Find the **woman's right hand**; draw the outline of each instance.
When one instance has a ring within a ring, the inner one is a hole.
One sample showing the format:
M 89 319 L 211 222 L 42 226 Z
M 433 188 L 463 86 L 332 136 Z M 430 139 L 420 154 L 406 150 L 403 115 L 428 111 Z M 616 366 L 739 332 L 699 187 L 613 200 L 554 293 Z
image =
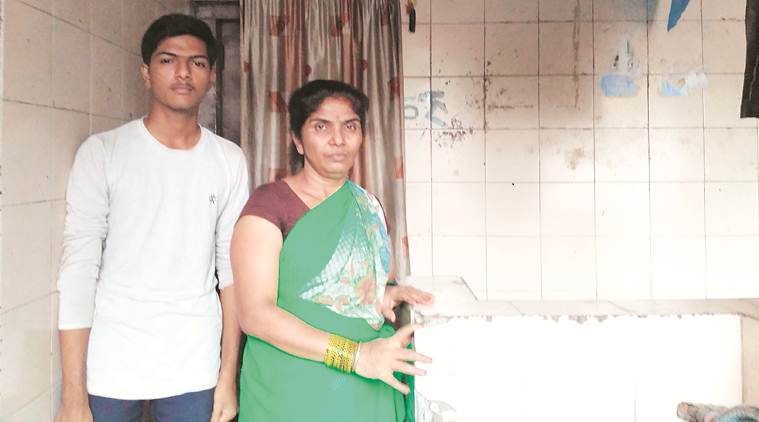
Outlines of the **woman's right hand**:
M 425 375 L 426 371 L 408 362 L 416 362 L 431 363 L 431 358 L 407 348 L 415 330 L 422 326 L 417 324 L 410 324 L 400 328 L 393 336 L 385 339 L 377 339 L 360 345 L 360 352 L 358 360 L 355 364 L 355 371 L 358 375 L 371 379 L 379 379 L 404 394 L 409 394 L 409 387 L 399 381 L 393 376 L 393 372 L 398 372 L 410 375 L 419 376 Z

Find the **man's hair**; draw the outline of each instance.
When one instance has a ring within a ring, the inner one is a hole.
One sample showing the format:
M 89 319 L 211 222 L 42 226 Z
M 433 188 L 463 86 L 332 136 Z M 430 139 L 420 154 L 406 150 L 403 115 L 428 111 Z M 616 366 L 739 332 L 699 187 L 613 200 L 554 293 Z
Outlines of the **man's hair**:
M 219 51 L 217 41 L 208 25 L 203 21 L 192 16 L 181 14 L 167 14 L 159 18 L 152 23 L 143 36 L 141 44 L 141 53 L 144 64 L 149 64 L 152 56 L 161 42 L 167 38 L 185 35 L 190 35 L 198 38 L 204 42 L 206 46 L 206 53 L 211 67 L 214 66 Z
M 317 110 L 326 98 L 342 98 L 347 100 L 351 105 L 353 111 L 358 115 L 362 133 L 365 133 L 366 113 L 369 107 L 369 99 L 363 92 L 352 86 L 343 82 L 334 80 L 314 80 L 304 85 L 293 92 L 288 103 L 288 109 L 290 124 L 290 129 L 298 139 L 302 139 L 302 129 L 309 116 Z M 304 157 L 298 153 L 293 144 L 290 150 L 290 158 L 292 170 L 295 171 L 303 166 Z

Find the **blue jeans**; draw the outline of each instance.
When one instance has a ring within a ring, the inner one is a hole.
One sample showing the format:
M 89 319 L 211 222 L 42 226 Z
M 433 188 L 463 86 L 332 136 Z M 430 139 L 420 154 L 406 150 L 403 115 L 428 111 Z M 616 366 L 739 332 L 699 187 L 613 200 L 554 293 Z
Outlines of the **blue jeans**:
M 153 422 L 209 422 L 211 417 L 214 393 L 214 388 L 160 399 L 149 400 Z M 103 397 L 93 395 L 89 395 L 89 403 L 95 422 L 140 422 L 145 400 L 122 400 Z

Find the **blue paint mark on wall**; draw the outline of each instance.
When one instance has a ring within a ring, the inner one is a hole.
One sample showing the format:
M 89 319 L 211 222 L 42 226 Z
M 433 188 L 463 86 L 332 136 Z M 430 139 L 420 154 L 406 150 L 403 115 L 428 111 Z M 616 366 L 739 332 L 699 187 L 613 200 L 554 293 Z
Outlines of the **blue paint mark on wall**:
M 414 120 L 420 117 L 421 112 L 424 112 L 424 117 L 432 123 L 436 127 L 446 127 L 446 122 L 438 116 L 434 115 L 438 112 L 448 113 L 447 107 L 443 99 L 446 93 L 442 91 L 425 91 L 416 96 L 405 96 L 404 116 L 406 120 Z
M 708 80 L 706 76 L 703 72 L 694 72 L 692 71 L 685 76 L 676 80 L 667 79 L 663 79 L 660 86 L 660 94 L 664 97 L 674 97 L 687 96 L 691 90 L 696 89 L 703 88 L 708 85 Z
M 689 3 L 689 0 L 672 0 L 668 22 L 667 30 L 669 31 L 676 26 L 678 22 Z
M 606 97 L 634 97 L 637 92 L 637 86 L 633 78 L 625 74 L 616 74 L 610 73 L 602 76 L 601 81 L 601 87 Z

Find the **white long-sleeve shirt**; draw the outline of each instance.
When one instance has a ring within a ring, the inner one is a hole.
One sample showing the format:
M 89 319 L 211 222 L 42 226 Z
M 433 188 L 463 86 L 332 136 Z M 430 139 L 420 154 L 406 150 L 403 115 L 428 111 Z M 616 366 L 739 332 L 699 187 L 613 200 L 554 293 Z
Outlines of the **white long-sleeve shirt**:
M 234 225 L 249 195 L 246 163 L 240 147 L 203 128 L 198 143 L 187 151 L 167 148 L 149 133 L 141 118 L 113 130 L 91 136 L 79 147 L 69 179 L 63 250 L 58 286 L 60 292 L 59 329 L 91 328 L 87 360 L 87 387 L 90 394 L 120 399 L 155 399 L 211 388 L 216 385 L 220 361 L 221 311 L 216 286 L 215 271 L 221 289 L 232 283 L 229 246 Z

